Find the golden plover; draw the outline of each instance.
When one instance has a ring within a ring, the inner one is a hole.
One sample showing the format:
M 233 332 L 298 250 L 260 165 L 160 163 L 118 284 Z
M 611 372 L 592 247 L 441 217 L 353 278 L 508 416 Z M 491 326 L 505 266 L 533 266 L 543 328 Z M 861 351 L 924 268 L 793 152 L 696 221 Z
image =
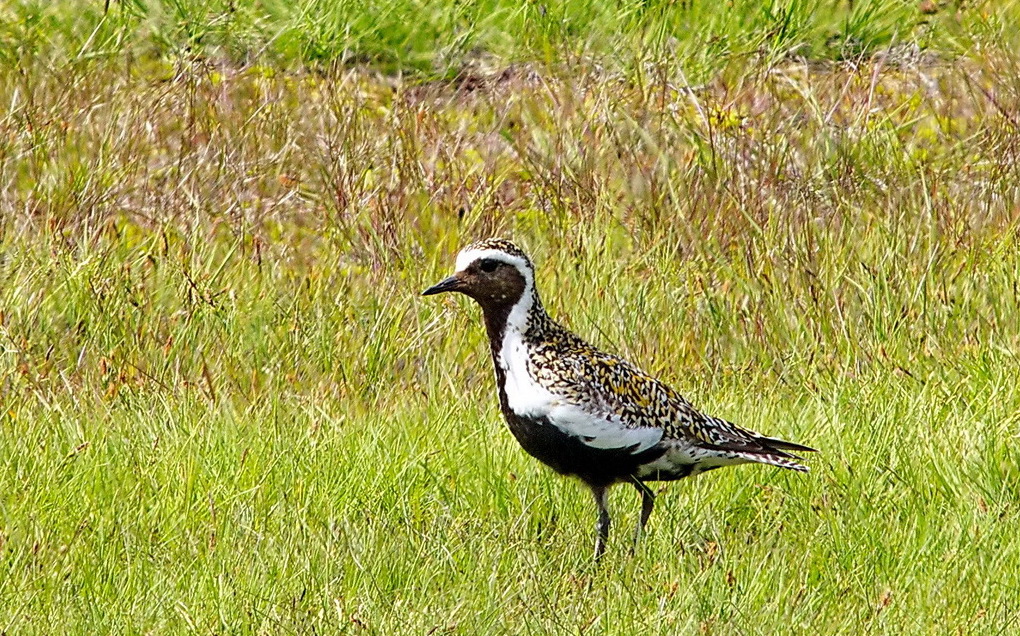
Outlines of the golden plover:
M 460 291 L 481 305 L 494 364 L 500 407 L 510 430 L 525 451 L 561 474 L 576 476 L 593 491 L 598 509 L 595 558 L 602 556 L 611 526 L 606 494 L 612 485 L 629 481 L 641 493 L 642 507 L 634 541 L 638 541 L 654 506 L 654 494 L 644 482 L 677 480 L 723 466 L 755 462 L 800 471 L 808 470 L 792 452 L 809 452 L 815 449 L 762 435 L 699 412 L 680 394 L 622 358 L 600 351 L 552 320 L 543 308 L 536 286 L 534 269 L 527 255 L 510 241 L 490 238 L 465 247 L 456 258 L 456 273 L 424 291 L 423 295 Z

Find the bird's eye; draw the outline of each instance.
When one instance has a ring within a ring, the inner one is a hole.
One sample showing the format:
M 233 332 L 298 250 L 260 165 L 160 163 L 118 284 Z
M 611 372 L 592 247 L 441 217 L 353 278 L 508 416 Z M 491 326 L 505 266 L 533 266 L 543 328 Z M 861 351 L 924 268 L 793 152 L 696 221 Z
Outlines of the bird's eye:
M 482 259 L 479 265 L 481 269 L 485 272 L 490 273 L 496 270 L 499 264 L 499 262 L 493 259 Z

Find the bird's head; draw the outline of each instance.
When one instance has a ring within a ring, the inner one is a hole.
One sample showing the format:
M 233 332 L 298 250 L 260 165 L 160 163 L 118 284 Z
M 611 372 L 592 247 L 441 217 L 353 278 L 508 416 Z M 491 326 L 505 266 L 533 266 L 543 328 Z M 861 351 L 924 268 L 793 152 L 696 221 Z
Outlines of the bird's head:
M 474 299 L 485 309 L 516 306 L 523 297 L 530 298 L 534 293 L 534 269 L 526 254 L 510 241 L 493 238 L 471 244 L 460 251 L 456 260 L 456 269 L 454 274 L 422 292 L 425 296 L 446 292 L 460 292 Z

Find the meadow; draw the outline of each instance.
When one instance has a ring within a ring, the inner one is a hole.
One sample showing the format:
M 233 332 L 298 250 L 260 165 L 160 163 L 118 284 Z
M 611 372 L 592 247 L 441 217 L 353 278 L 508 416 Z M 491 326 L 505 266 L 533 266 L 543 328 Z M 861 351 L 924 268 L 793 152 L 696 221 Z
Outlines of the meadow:
M 0 633 L 689 634 L 1007 634 L 1020 632 L 1020 62 L 1016 2 L 617 2 L 161 0 L 10 2 L 0 7 Z M 554 475 L 520 450 L 501 421 L 480 313 L 466 298 L 420 298 L 420 291 L 448 274 L 460 246 L 491 234 L 511 237 L 532 253 L 545 305 L 560 322 L 671 383 L 702 409 L 754 429 L 816 447 L 807 476 L 757 465 L 719 471 L 663 487 L 644 542 L 628 553 L 639 500 L 630 487 L 612 491 L 615 531 L 601 565 L 591 563 L 594 506 L 582 485 Z

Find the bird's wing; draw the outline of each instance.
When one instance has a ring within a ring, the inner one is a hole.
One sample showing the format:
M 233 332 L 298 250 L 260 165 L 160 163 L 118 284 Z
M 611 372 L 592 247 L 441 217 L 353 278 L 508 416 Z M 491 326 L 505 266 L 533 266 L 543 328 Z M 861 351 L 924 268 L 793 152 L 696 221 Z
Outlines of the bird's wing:
M 556 371 L 544 376 L 540 370 L 536 379 L 560 397 L 550 411 L 550 420 L 562 430 L 580 436 L 591 446 L 601 448 L 622 448 L 634 446 L 637 453 L 661 442 L 678 441 L 709 450 L 747 454 L 765 454 L 789 458 L 796 458 L 787 450 L 810 451 L 814 449 L 783 441 L 765 437 L 729 422 L 702 414 L 679 393 L 621 358 L 597 350 L 582 343 L 576 350 L 560 356 L 563 363 Z

